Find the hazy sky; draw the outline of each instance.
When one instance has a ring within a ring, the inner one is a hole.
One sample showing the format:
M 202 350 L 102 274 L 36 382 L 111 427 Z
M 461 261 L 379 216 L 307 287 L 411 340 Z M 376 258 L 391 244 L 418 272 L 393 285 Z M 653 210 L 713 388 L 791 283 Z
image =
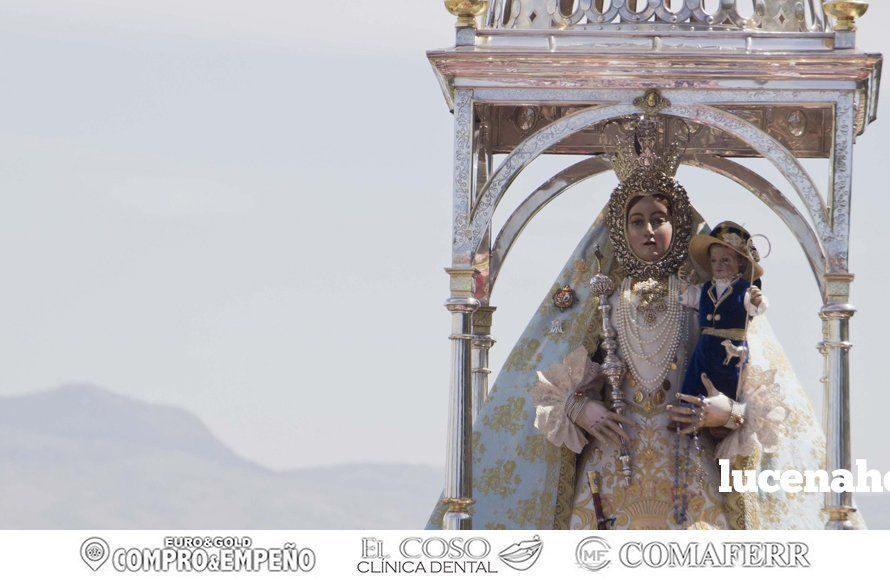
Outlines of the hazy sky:
M 359 461 L 444 462 L 450 319 L 445 309 L 450 228 L 451 118 L 423 51 L 453 43 L 453 19 L 438 0 L 381 2 L 179 0 L 77 1 L 6 0 L 0 10 L 2 94 L 0 252 L 5 281 L 0 288 L 1 394 L 25 393 L 73 382 L 90 382 L 137 398 L 181 406 L 199 415 L 222 440 L 244 455 L 275 468 Z M 856 314 L 852 323 L 854 456 L 890 470 L 890 453 L 877 431 L 890 401 L 883 363 L 887 315 L 886 160 L 890 121 L 883 119 L 871 125 L 856 147 L 852 263 Z M 677 175 L 710 222 L 733 219 L 771 237 L 775 252 L 764 262 L 771 321 L 818 406 L 819 294 L 800 250 L 771 211 L 725 179 L 687 167 Z M 496 291 L 493 366 L 496 371 L 583 232 L 607 200 L 615 178 L 604 175 L 572 190 L 552 204 L 528 227 L 507 261 Z M 495 218 L 499 224 L 529 191 L 574 158 L 537 160 L 521 177 Z M 888 4 L 875 2 L 861 23 L 860 48 L 876 52 L 890 47 L 881 23 L 890 19 Z M 825 161 L 805 163 L 821 184 L 828 181 Z M 752 165 L 789 191 L 775 171 L 754 160 Z

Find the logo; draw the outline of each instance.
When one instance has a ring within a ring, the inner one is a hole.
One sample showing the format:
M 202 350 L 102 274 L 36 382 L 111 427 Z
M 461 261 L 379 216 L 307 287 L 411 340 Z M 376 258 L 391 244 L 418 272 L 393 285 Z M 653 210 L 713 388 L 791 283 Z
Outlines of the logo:
M 172 571 L 177 572 L 310 572 L 316 564 L 315 552 L 309 548 L 299 548 L 295 542 L 285 542 L 283 547 L 262 548 L 254 546 L 252 538 L 244 536 L 166 536 L 160 545 L 154 547 L 138 546 L 122 546 L 112 551 L 106 541 L 97 537 L 89 538 L 82 543 L 80 551 L 82 559 L 93 571 L 97 571 L 108 559 L 114 571 L 139 573 Z
M 691 541 L 686 543 L 652 541 L 654 542 L 628 542 L 619 547 L 618 560 L 624 566 L 630 568 L 644 567 L 655 568 L 668 567 L 705 568 L 749 567 L 809 567 L 808 547 L 805 543 L 793 542 L 728 542 L 720 543 Z
M 596 536 L 592 536 L 581 541 L 576 548 L 576 560 L 579 565 L 584 568 L 591 571 L 598 571 L 608 566 L 611 561 L 608 557 L 611 548 L 605 539 Z
M 524 571 L 532 567 L 538 559 L 542 550 L 542 542 L 539 536 L 535 535 L 532 539 L 512 544 L 503 550 L 498 554 L 501 561 L 508 566 L 515 570 Z
M 83 560 L 93 571 L 97 571 L 105 562 L 109 556 L 109 547 L 106 541 L 98 537 L 91 537 L 84 541 L 81 546 L 80 552 Z
M 490 574 L 498 572 L 489 557 L 492 552 L 491 544 L 483 537 L 464 536 L 444 537 L 433 536 L 425 537 L 414 536 L 402 539 L 398 544 L 385 546 L 383 540 L 372 537 L 361 538 L 361 559 L 356 565 L 356 570 L 361 574 L 397 574 L 401 573 L 424 574 L 474 574 L 481 573 Z

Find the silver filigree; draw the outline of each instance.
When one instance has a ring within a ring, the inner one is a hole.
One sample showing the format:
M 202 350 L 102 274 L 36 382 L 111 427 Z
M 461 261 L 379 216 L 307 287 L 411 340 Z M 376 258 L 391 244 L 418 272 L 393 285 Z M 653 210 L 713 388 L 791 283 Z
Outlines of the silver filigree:
M 652 27 L 670 27 L 680 29 L 692 29 L 699 27 L 735 30 L 762 30 L 774 32 L 813 32 L 825 30 L 825 21 L 820 4 L 814 0 L 721 0 L 716 7 L 710 6 L 706 9 L 704 0 L 685 0 L 679 3 L 668 0 L 637 0 L 635 8 L 629 0 L 612 0 L 606 5 L 584 0 L 567 4 L 553 0 L 492 0 L 486 22 L 489 27 L 507 29 L 562 29 L 583 26 L 596 31 L 597 27 L 607 30 L 624 25 L 648 25 Z M 753 4 L 754 11 L 749 18 L 738 8 L 741 2 Z
M 850 217 L 849 211 L 852 180 L 852 165 L 855 122 L 854 92 L 847 92 L 840 97 L 835 108 L 834 152 L 832 162 L 832 179 L 829 192 L 829 205 L 831 209 L 831 235 L 829 239 L 829 272 L 847 272 L 848 266 Z
M 473 105 L 472 90 L 457 90 L 455 94 L 454 113 L 455 132 L 454 138 L 453 209 L 453 265 L 460 262 L 469 263 L 469 255 L 460 254 L 457 248 L 465 246 L 469 239 L 470 209 L 470 201 L 472 193 L 472 185 L 471 180 L 473 157 Z

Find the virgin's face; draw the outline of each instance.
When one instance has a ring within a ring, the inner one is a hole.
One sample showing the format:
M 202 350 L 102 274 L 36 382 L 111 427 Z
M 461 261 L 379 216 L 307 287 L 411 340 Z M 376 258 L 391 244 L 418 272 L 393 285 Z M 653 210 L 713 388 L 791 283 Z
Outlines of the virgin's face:
M 663 201 L 651 196 L 645 196 L 631 206 L 628 212 L 626 231 L 628 243 L 632 251 L 637 257 L 646 262 L 656 262 L 665 255 L 671 244 L 673 229 L 670 221 L 669 208 Z

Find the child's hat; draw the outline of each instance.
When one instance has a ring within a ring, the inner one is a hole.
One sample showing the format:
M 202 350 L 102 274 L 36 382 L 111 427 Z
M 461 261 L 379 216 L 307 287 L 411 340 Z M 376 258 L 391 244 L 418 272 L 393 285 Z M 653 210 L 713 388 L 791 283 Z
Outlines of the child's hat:
M 751 235 L 742 226 L 730 221 L 725 221 L 716 225 L 709 234 L 699 234 L 694 236 L 690 243 L 689 250 L 690 256 L 698 267 L 705 271 L 710 271 L 709 249 L 713 245 L 717 244 L 731 249 L 744 258 L 747 263 L 743 275 L 745 279 L 752 280 L 760 278 L 763 273 L 763 269 L 757 262 L 759 258 L 751 240 Z M 753 278 L 749 268 L 753 265 Z

